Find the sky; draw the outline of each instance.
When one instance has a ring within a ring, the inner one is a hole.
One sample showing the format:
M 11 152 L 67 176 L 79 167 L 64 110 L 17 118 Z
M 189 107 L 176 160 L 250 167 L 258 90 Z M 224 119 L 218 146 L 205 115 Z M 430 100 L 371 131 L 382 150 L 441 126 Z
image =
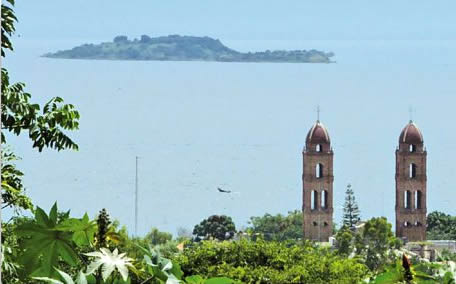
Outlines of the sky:
M 206 35 L 222 39 L 239 40 L 252 39 L 265 40 L 328 40 L 401 39 L 413 40 L 432 39 L 456 40 L 456 29 L 454 29 L 454 11 L 456 11 L 456 1 L 451 0 L 439 1 L 406 0 L 402 1 L 355 1 L 351 0 L 341 1 L 266 1 L 262 0 L 242 1 L 238 0 L 226 1 L 180 1 L 176 0 L 158 1 L 134 1 L 98 0 L 96 1 L 17 1 L 16 8 L 20 21 L 18 28 L 21 34 L 30 38 L 51 39 L 90 39 L 109 40 L 116 35 L 124 34 L 135 38 L 145 33 L 152 36 L 169 34 Z

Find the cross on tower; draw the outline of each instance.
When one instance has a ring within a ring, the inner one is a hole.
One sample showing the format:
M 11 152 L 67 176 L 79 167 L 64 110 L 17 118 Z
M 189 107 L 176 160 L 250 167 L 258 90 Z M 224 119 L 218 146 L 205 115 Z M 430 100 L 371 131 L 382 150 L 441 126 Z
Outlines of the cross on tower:
M 317 110 L 316 108 L 317 116 L 317 122 L 321 121 L 320 120 L 320 110 L 321 112 L 319 105 L 317 105 Z
M 413 122 L 413 114 L 414 110 L 412 106 L 409 106 L 409 116 L 410 122 Z

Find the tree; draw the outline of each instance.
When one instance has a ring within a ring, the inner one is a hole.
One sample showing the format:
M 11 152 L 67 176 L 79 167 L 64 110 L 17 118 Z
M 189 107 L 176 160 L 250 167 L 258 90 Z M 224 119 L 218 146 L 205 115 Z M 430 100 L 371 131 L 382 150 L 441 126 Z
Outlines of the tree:
M 355 241 L 356 253 L 363 256 L 365 258 L 366 264 L 372 271 L 387 263 L 387 252 L 396 246 L 397 242 L 391 230 L 392 226 L 385 217 L 379 217 L 377 218 L 372 218 L 365 223 L 361 233 L 355 236 Z
M 128 37 L 124 35 L 118 35 L 120 36 L 116 36 L 113 40 L 114 43 L 124 43 L 128 42 Z
M 220 240 L 226 240 L 231 239 L 234 235 L 236 231 L 234 221 L 233 223 L 232 218 L 225 215 L 213 215 L 208 218 L 204 220 L 199 224 L 194 227 L 193 234 L 197 237 L 203 237 L 204 239 L 208 239 L 212 238 Z
M 427 219 L 427 238 L 437 240 L 456 240 L 456 216 L 452 216 L 439 211 L 435 211 L 428 214 Z
M 344 226 L 338 231 L 336 235 L 336 239 L 337 247 L 339 254 L 346 256 L 350 255 L 352 253 L 353 249 L 353 241 L 354 237 L 353 235 L 354 233 Z
M 360 221 L 360 211 L 358 207 L 357 203 L 355 199 L 354 193 L 351 187 L 351 183 L 347 185 L 346 193 L 345 202 L 343 210 L 344 211 L 343 218 L 343 225 L 348 227 L 349 228 L 353 227 L 355 225 Z
M 303 233 L 302 229 L 303 223 L 302 211 L 296 210 L 294 211 L 290 211 L 286 217 L 281 214 L 274 215 L 266 214 L 261 217 L 251 217 L 249 223 L 252 225 L 250 229 L 252 233 L 259 233 L 263 235 L 266 240 L 284 241 L 285 240 L 294 240 L 302 238 Z
M 389 258 L 393 255 L 388 252 L 393 249 L 399 249 L 402 244 L 400 240 L 394 236 L 391 230 L 392 226 L 385 217 L 371 218 L 364 224 L 355 230 L 353 230 L 344 225 L 336 235 L 336 244 L 337 250 L 340 255 L 347 256 L 353 253 L 358 257 L 364 260 L 364 262 L 372 271 L 376 270 L 380 267 L 388 264 Z
M 152 40 L 151 39 L 149 36 L 145 35 L 141 35 L 140 42 L 143 43 L 148 43 Z

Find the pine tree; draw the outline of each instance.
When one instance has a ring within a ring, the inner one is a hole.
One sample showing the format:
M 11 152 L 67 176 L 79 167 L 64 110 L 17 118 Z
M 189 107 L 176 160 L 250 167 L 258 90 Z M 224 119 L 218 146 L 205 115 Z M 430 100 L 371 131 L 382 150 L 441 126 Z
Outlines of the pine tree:
M 360 211 L 357 203 L 355 199 L 354 193 L 351 187 L 351 183 L 347 185 L 346 193 L 345 202 L 343 210 L 344 211 L 343 218 L 343 225 L 349 228 L 353 227 L 356 223 L 360 221 Z

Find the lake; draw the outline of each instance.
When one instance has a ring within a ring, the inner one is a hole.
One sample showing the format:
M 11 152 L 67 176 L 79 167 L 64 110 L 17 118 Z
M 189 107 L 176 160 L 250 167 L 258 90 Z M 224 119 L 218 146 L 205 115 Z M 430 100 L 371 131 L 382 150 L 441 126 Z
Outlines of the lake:
M 80 45 L 80 41 L 39 41 L 16 38 L 15 43 L 16 52 L 7 57 L 5 64 L 10 71 L 11 81 L 24 81 L 34 101 L 42 103 L 54 96 L 62 96 L 67 103 L 75 104 L 81 115 L 80 130 L 70 134 L 80 146 L 79 152 L 46 150 L 40 153 L 32 149 L 27 136 L 9 138 L 9 142 L 23 159 L 18 164 L 26 174 L 25 183 L 35 204 L 48 210 L 56 200 L 61 210 L 71 209 L 72 215 L 81 216 L 85 212 L 94 217 L 102 207 L 134 233 L 135 156 L 139 156 L 139 234 L 145 234 L 152 226 L 175 233 L 178 226 L 189 229 L 211 214 L 224 214 L 232 216 L 238 228 L 245 226 L 250 216 L 281 213 L 302 208 L 302 150 L 307 132 L 316 120 L 316 105 L 321 107 L 320 119 L 328 128 L 334 151 L 334 202 L 335 221 L 340 223 L 346 185 L 351 182 L 364 219 L 374 216 L 386 216 L 394 225 L 395 182 L 395 152 L 400 132 L 410 118 L 409 107 L 413 107 L 412 117 L 422 131 L 428 154 L 428 212 L 438 210 L 455 215 L 456 188 L 453 179 L 456 174 L 456 132 L 453 125 L 456 88 L 456 41 L 223 41 L 227 46 L 242 51 L 272 49 L 315 49 L 335 52 L 336 64 L 172 62 L 138 61 L 65 60 L 40 58 L 39 54 Z M 230 194 L 218 193 L 217 186 L 234 192 Z

